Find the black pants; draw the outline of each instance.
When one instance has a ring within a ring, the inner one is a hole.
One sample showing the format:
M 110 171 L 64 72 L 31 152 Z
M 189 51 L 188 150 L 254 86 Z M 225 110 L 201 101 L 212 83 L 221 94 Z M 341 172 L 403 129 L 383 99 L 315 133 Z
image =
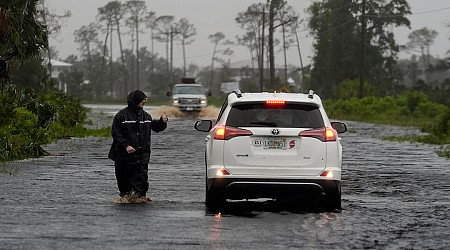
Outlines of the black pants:
M 145 196 L 148 190 L 149 185 L 148 182 L 148 164 L 127 164 L 126 162 L 122 162 L 116 161 L 115 164 L 115 173 L 120 194 L 120 196 L 128 195 L 134 193 L 140 196 Z

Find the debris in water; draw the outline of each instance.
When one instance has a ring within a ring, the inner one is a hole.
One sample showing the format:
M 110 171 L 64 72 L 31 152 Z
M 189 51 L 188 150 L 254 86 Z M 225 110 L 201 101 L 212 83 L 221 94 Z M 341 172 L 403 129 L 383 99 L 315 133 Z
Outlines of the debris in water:
M 131 196 L 117 197 L 113 198 L 113 203 L 124 204 L 145 204 L 150 202 L 151 201 L 152 201 L 150 197 L 145 196 L 129 195 Z

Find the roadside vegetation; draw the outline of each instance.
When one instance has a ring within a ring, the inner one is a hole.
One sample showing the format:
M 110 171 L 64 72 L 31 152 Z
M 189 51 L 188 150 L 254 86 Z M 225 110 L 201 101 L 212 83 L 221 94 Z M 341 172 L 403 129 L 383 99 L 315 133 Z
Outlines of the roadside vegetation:
M 328 115 L 334 119 L 348 120 L 365 122 L 383 124 L 387 124 L 403 126 L 413 126 L 419 128 L 426 135 L 409 135 L 401 137 L 386 137 L 383 139 L 394 141 L 405 141 L 435 144 L 441 145 L 436 153 L 441 156 L 450 158 L 450 107 L 430 101 L 428 96 L 422 92 L 416 91 L 407 91 L 396 97 L 389 96 L 383 97 L 378 97 L 370 96 L 362 98 L 355 98 L 331 100 L 327 100 L 323 103 L 326 107 Z
M 97 130 L 89 130 L 82 126 L 86 121 L 88 109 L 82 106 L 78 98 L 59 92 L 40 92 L 30 89 L 18 89 L 12 86 L 7 86 L 3 93 L 0 93 L 0 162 L 40 156 L 48 154 L 43 150 L 42 145 L 46 144 L 55 139 L 66 138 L 74 136 L 78 137 L 91 136 L 104 136 L 109 133 L 109 128 L 105 128 Z

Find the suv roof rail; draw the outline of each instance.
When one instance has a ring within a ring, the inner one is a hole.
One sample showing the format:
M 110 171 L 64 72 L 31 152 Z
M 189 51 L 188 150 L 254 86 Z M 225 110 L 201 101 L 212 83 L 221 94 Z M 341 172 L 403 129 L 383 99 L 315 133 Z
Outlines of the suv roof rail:
M 309 90 L 308 98 L 313 99 L 314 92 L 311 88 L 311 90 Z
M 241 98 L 242 96 L 241 91 L 238 89 L 234 90 L 233 89 L 232 93 L 235 93 L 238 98 Z

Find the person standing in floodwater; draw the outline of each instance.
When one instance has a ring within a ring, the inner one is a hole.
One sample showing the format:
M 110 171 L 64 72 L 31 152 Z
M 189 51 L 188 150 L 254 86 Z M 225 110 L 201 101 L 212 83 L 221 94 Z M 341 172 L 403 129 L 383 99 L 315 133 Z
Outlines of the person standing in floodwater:
M 148 180 L 148 164 L 150 159 L 151 145 L 151 130 L 158 132 L 165 130 L 167 126 L 168 118 L 164 113 L 158 120 L 152 119 L 151 115 L 142 109 L 147 101 L 147 96 L 141 90 L 135 90 L 130 92 L 127 98 L 128 106 L 117 113 L 114 118 L 112 126 L 112 132 L 113 142 L 108 157 L 115 162 L 115 173 L 119 190 L 119 196 L 125 198 L 130 197 L 143 198 L 149 200 L 146 196 L 149 187 Z

